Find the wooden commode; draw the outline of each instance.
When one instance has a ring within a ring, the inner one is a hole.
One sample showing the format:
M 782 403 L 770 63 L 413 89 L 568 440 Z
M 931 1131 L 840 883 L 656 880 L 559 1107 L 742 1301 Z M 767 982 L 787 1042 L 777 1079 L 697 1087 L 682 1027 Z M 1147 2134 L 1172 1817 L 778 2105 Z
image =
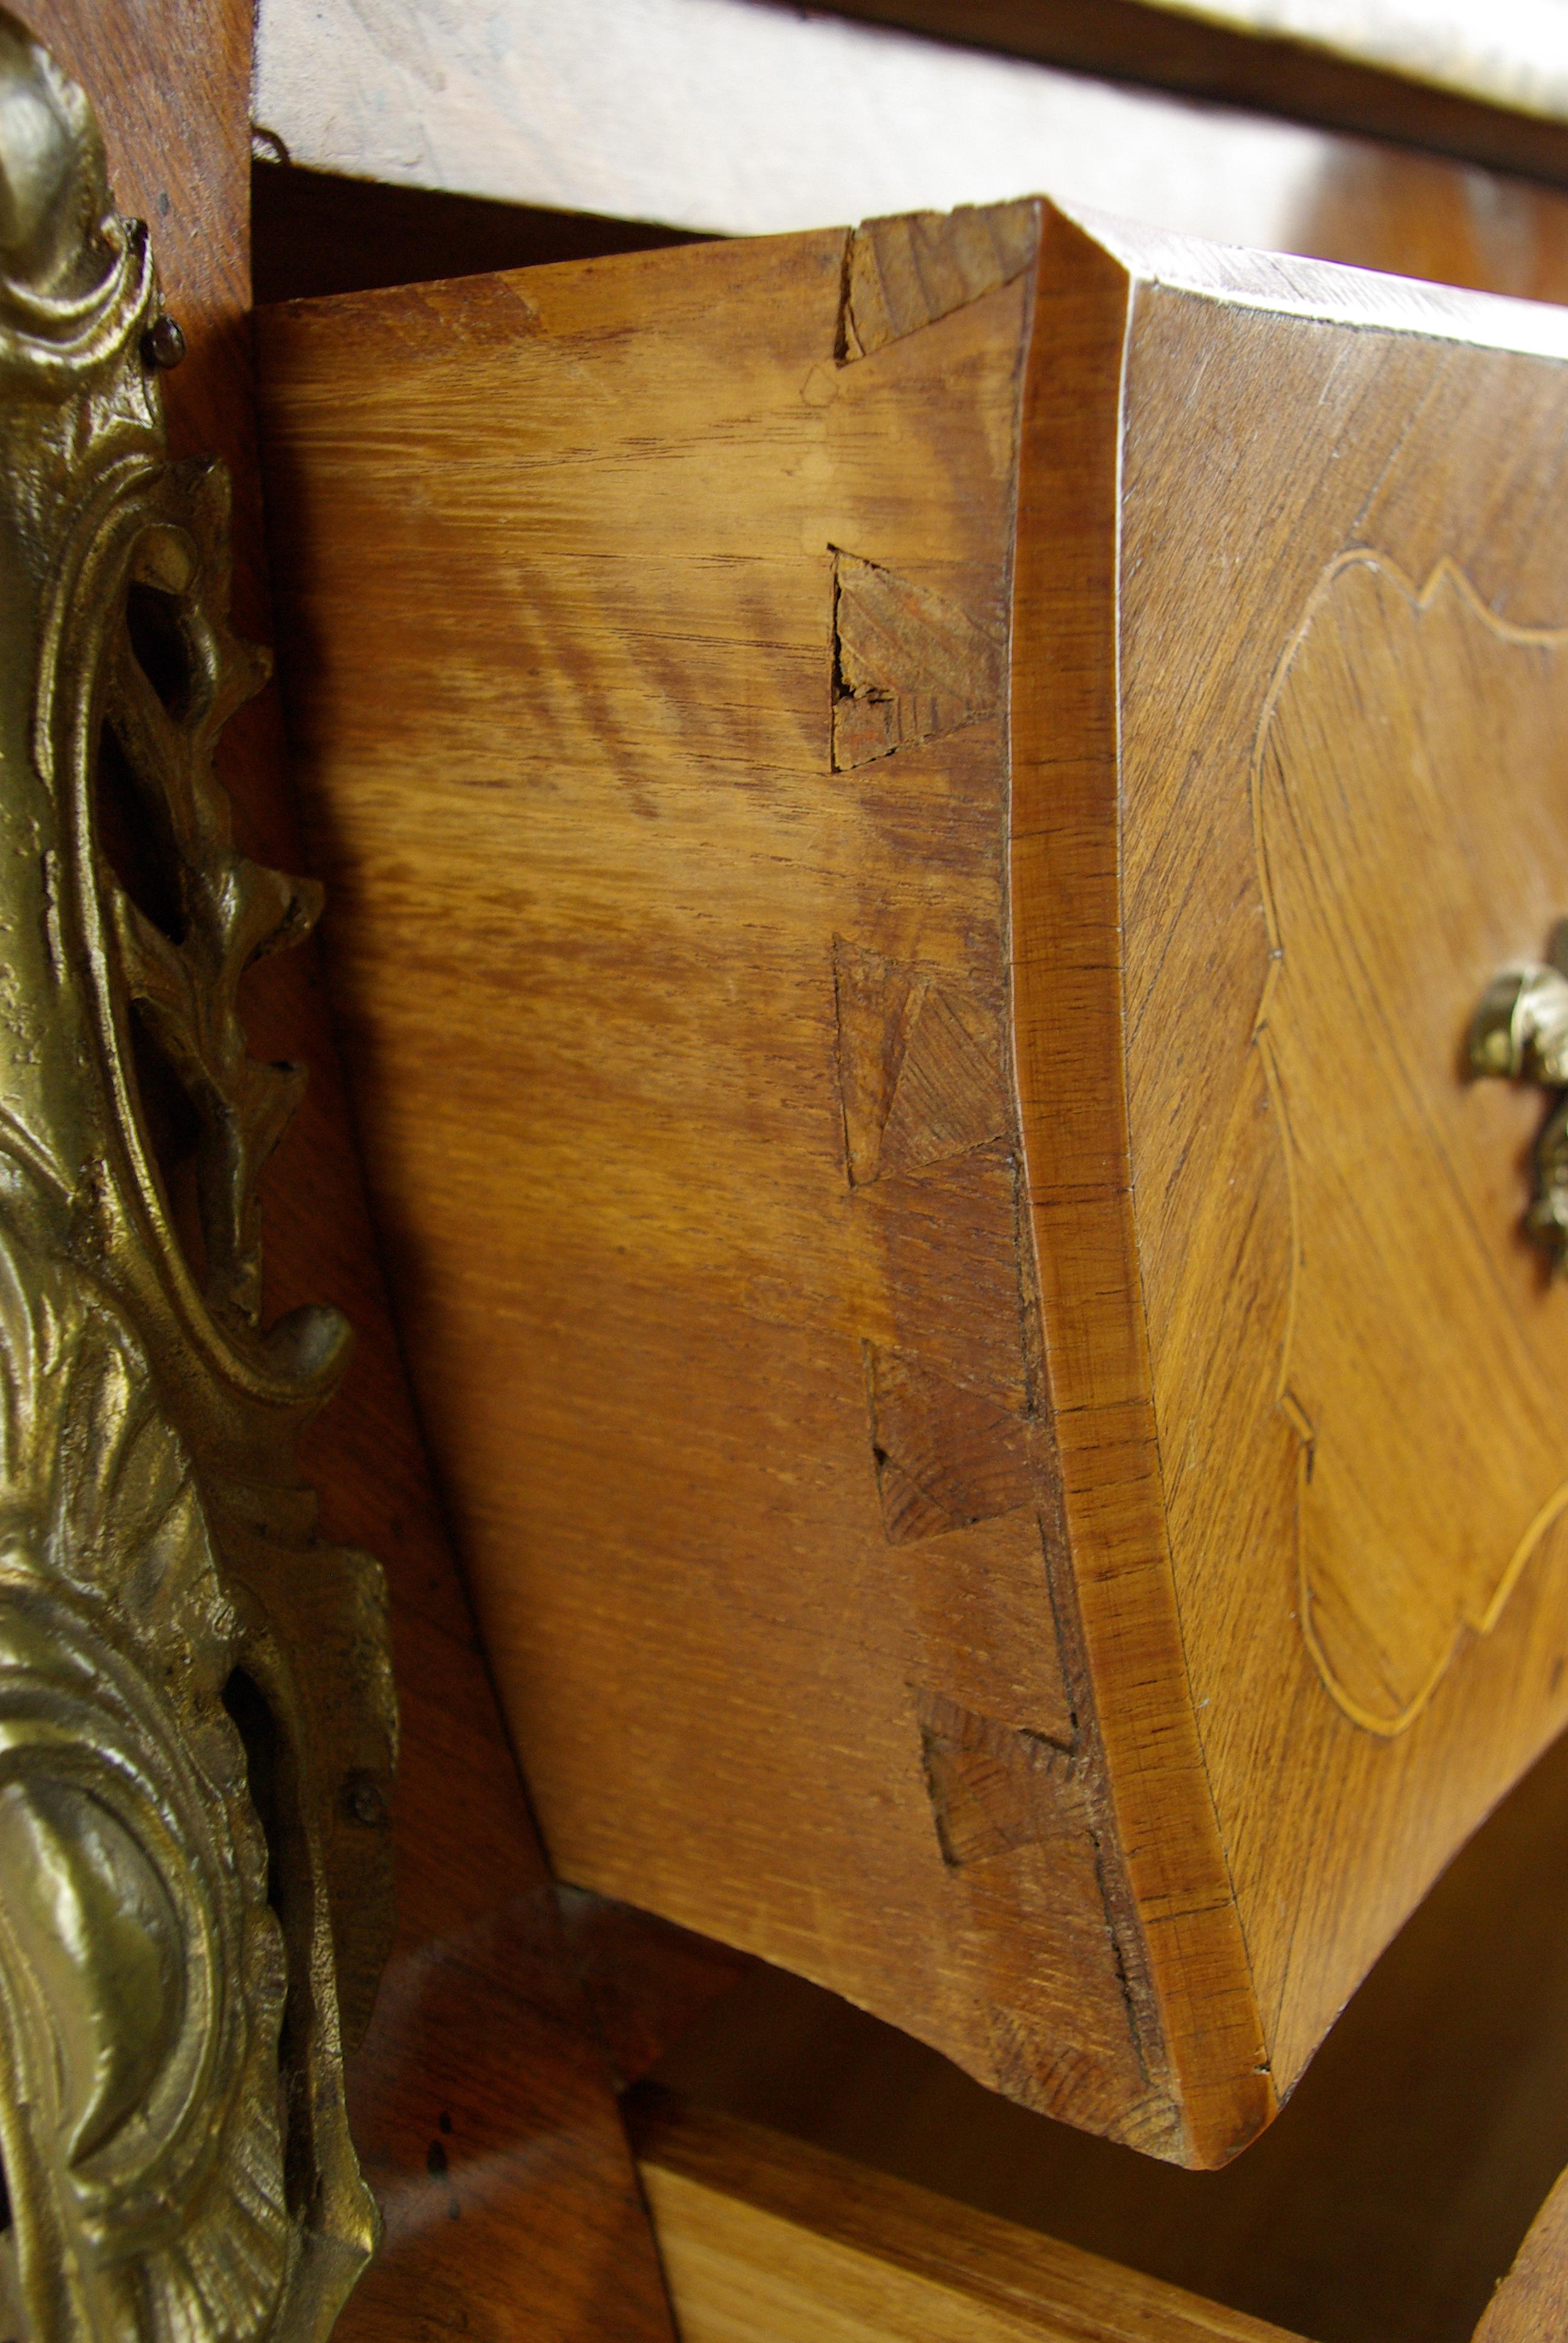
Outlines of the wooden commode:
M 1568 1300 L 1526 1221 L 1550 1087 L 1547 946 L 1568 900 L 1568 319 L 1559 310 L 1190 243 L 1025 203 L 286 306 L 261 317 L 264 421 L 293 718 L 363 1136 L 422 1411 L 473 1575 L 488 1650 L 557 1870 L 834 1986 L 1027 2104 L 1172 2160 L 1220 2164 L 1266 2125 L 1346 1998 L 1453 1852 L 1568 1717 Z

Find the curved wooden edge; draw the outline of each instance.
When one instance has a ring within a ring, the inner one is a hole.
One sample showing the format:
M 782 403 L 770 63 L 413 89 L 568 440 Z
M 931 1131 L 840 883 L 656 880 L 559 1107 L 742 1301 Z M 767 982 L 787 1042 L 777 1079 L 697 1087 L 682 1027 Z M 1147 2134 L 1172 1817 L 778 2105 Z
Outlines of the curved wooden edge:
M 1546 2343 L 1568 2334 L 1568 2172 L 1556 2182 L 1474 2331 L 1473 2343 Z
M 633 2141 L 685 2343 L 816 2343 L 825 2329 L 873 2342 L 921 2335 L 940 2343 L 1297 2343 L 1286 2330 L 1000 2217 L 750 2122 L 703 2108 L 645 2084 L 627 2103 Z
M 1013 603 L 1011 900 L 1017 1072 L 1067 1548 L 1122 1863 L 1141 1927 L 1188 2163 L 1220 2166 L 1253 2138 L 1277 2108 L 1251 1971 L 1193 1715 L 1168 1542 L 1132 1210 L 1123 1062 L 1117 663 L 1120 455 L 1123 355 L 1133 280 L 1126 265 L 1070 219 L 1044 206 L 1024 407 Z

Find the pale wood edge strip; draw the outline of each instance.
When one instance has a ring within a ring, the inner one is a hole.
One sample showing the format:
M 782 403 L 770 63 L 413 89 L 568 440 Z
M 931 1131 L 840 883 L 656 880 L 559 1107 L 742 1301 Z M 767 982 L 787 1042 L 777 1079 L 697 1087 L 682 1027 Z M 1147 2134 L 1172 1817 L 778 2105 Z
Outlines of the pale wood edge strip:
M 1475 2329 L 1473 2343 L 1547 2343 L 1568 2333 L 1568 2175 L 1560 2176 L 1523 2241 L 1509 2272 L 1502 2281 Z
M 1296 0 L 1293 8 L 1282 11 L 1277 0 L 1145 0 L 1165 13 L 1193 18 L 1245 37 L 1326 54 L 1353 65 L 1545 121 L 1568 120 L 1568 80 L 1559 46 L 1542 42 L 1540 20 L 1506 2 L 1488 11 L 1435 7 L 1429 25 L 1410 7 L 1386 6 L 1347 11 L 1334 0 Z
M 669 2176 L 860 2257 L 958 2297 L 976 2312 L 975 2338 L 1025 2332 L 1095 2343 L 1296 2343 L 1287 2331 L 921 2187 L 735 2117 L 692 2106 L 647 2086 L 628 2101 L 633 2145 L 664 2248 L 673 2263 L 682 2242 L 674 2227 L 696 2207 L 658 2182 Z M 833 2262 L 824 2254 L 822 2310 L 830 2311 Z M 765 2264 L 770 2239 L 759 2221 L 755 2240 L 760 2264 Z
M 1458 287 L 1328 261 L 1216 243 L 1086 206 L 1071 206 L 1065 213 L 1136 279 L 1236 307 L 1365 330 L 1413 334 L 1476 347 L 1492 348 L 1561 361 L 1568 357 L 1568 308 L 1551 302 Z
M 1125 1091 L 1119 852 L 1117 613 L 1121 379 L 1133 286 L 1125 266 L 1070 217 L 1045 206 L 1025 396 L 1013 610 L 1012 685 L 1012 949 L 1017 1074 L 1068 1549 L 1122 1859 L 1146 1943 L 1191 2165 L 1224 2163 L 1269 2122 L 1276 2106 L 1248 1957 L 1192 1714 L 1167 1537 L 1131 1202 Z

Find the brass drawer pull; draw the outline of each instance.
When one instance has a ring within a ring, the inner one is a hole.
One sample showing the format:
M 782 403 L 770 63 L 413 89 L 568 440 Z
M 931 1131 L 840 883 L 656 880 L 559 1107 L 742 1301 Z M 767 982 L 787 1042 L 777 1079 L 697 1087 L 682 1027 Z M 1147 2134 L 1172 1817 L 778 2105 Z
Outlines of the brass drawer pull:
M 1473 1018 L 1468 1042 L 1469 1067 L 1476 1075 L 1532 1081 L 1560 1093 L 1568 1093 L 1568 920 L 1553 930 L 1548 964 L 1525 963 L 1503 970 L 1488 987 Z M 1533 1148 L 1536 1192 L 1524 1215 L 1523 1228 L 1548 1255 L 1554 1274 L 1568 1267 L 1568 1095 L 1560 1095 Z
M 321 2337 L 376 2243 L 377 2215 L 357 2171 L 343 2111 L 340 2031 L 363 2019 L 390 1928 L 387 1804 L 397 1735 L 380 1570 L 367 1556 L 323 1545 L 293 1461 L 297 1433 L 337 1383 L 351 1337 L 337 1312 L 310 1308 L 263 1326 L 257 1175 L 299 1100 L 305 1070 L 252 1060 L 236 1010 L 238 980 L 254 960 L 309 932 L 320 892 L 245 858 L 211 760 L 226 719 L 266 678 L 268 660 L 228 628 L 227 476 L 216 462 L 168 462 L 158 375 L 183 349 L 162 307 L 145 228 L 113 213 L 89 104 L 13 18 L 0 15 L 0 565 L 5 578 L 0 819 L 0 2147 L 11 2218 L 0 2242 L 0 2304 L 36 2343 L 95 2337 Z

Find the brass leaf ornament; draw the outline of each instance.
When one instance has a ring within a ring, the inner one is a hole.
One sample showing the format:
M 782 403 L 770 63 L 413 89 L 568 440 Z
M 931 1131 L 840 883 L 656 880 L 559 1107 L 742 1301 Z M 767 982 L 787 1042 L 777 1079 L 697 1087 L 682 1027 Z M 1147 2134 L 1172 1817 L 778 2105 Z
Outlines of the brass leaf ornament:
M 1536 1083 L 1558 1094 L 1534 1148 L 1534 1193 L 1523 1220 L 1525 1231 L 1546 1253 L 1555 1274 L 1568 1270 L 1568 922 L 1560 922 L 1552 936 L 1548 963 L 1523 963 L 1504 970 L 1489 985 L 1472 1020 L 1467 1057 L 1472 1073 Z
M 251 1058 L 236 1005 L 245 969 L 307 933 L 320 907 L 317 888 L 259 867 L 238 850 L 213 756 L 227 716 L 266 679 L 267 661 L 228 628 L 227 479 L 217 464 L 168 461 L 159 378 L 182 345 L 162 306 L 145 228 L 115 214 L 88 101 L 11 15 L 0 16 L 0 2336 L 35 2343 L 309 2343 L 325 2337 L 377 2241 L 377 2214 L 357 2169 L 344 2116 L 343 2047 L 365 2023 L 391 1929 L 387 1815 L 397 1734 L 382 1575 L 369 1556 L 324 1544 L 294 1460 L 297 1435 L 342 1373 L 349 1330 L 326 1307 L 264 1322 L 257 1177 L 301 1095 L 304 1071 Z

